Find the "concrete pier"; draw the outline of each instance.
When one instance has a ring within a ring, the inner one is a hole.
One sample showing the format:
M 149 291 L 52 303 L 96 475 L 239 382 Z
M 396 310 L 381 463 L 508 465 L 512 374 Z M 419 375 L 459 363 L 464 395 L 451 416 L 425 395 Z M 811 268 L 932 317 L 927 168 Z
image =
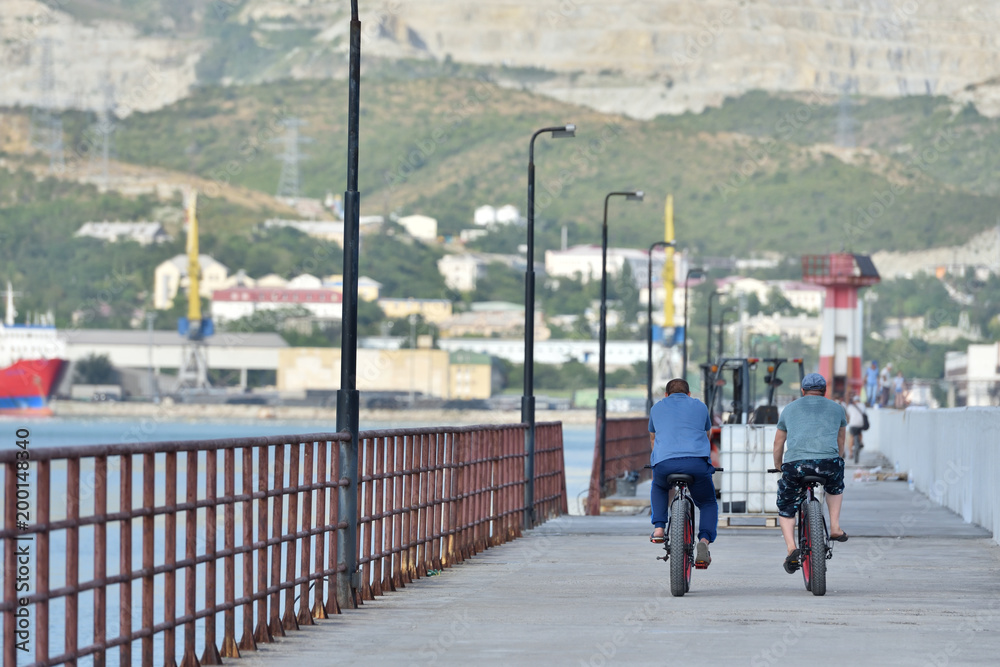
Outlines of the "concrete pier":
M 561 517 L 529 533 L 526 537 L 490 550 L 438 576 L 428 578 L 246 655 L 240 664 L 300 667 L 335 664 L 466 665 L 470 664 L 661 665 L 681 660 L 713 665 L 777 665 L 800 661 L 828 665 L 858 664 L 903 665 L 994 664 L 1000 649 L 1000 549 L 983 529 L 968 524 L 900 482 L 847 483 L 842 523 L 851 540 L 836 544 L 827 574 L 828 594 L 818 598 L 805 590 L 801 575 L 783 572 L 784 545 L 776 529 L 723 529 L 712 549 L 713 565 L 693 574 L 690 592 L 681 599 L 669 596 L 668 565 L 655 559 L 663 549 L 648 542 L 649 517 Z

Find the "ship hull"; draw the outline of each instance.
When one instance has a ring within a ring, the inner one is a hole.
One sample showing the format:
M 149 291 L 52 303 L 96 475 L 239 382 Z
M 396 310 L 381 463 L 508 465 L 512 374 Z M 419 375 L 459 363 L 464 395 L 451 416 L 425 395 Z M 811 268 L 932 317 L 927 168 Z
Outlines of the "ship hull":
M 33 416 L 48 416 L 53 413 L 47 402 L 55 390 L 67 363 L 61 359 L 39 359 L 37 360 L 22 360 L 0 370 L 0 415 Z

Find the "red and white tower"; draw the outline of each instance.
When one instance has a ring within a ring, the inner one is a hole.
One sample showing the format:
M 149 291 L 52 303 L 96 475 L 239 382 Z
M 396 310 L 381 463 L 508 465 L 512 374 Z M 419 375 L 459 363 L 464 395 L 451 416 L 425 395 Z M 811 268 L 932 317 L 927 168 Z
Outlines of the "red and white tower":
M 831 398 L 843 398 L 847 392 L 859 394 L 864 382 L 862 365 L 863 317 L 858 292 L 860 288 L 878 283 L 881 279 L 869 256 L 844 253 L 825 255 L 808 255 L 802 257 L 803 281 L 826 286 L 819 365 L 819 373 L 827 379 Z

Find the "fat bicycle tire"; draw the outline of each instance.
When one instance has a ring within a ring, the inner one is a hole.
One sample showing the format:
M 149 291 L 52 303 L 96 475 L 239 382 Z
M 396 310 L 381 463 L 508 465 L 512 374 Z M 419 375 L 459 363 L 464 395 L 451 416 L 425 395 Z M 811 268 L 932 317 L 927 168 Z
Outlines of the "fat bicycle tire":
M 811 591 L 811 583 L 810 579 L 811 567 L 811 563 L 807 555 L 811 553 L 810 542 L 806 509 L 808 502 L 804 502 L 799 508 L 798 517 L 796 528 L 797 532 L 797 537 L 800 553 L 799 565 L 802 572 L 804 585 L 807 591 Z
M 687 500 L 678 494 L 671 505 L 669 533 L 670 586 L 672 595 L 678 597 L 682 596 L 687 592 L 691 574 L 691 567 L 688 555 L 689 550 L 686 537 L 687 529 L 690 520 L 688 515 L 689 511 Z
M 823 513 L 822 507 L 818 500 L 813 500 L 807 503 L 806 510 L 807 526 L 809 534 L 810 550 L 808 556 L 810 564 L 809 590 L 816 596 L 824 596 L 826 591 L 826 580 L 827 546 Z

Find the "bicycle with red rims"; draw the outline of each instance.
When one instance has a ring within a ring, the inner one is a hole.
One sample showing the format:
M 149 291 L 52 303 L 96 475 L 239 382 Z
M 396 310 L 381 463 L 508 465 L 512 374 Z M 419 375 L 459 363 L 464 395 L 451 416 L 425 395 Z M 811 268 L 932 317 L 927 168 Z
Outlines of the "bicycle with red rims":
M 819 475 L 806 475 L 801 479 L 807 488 L 807 495 L 799 507 L 796 519 L 796 533 L 800 552 L 799 561 L 806 589 L 818 597 L 826 594 L 826 561 L 833 557 L 832 544 L 821 504 L 815 495 L 815 487 L 826 485 L 827 477 Z M 782 473 L 781 469 L 768 469 L 768 473 Z
M 700 565 L 695 562 L 696 537 L 694 519 L 695 505 L 689 491 L 689 485 L 694 483 L 694 476 L 687 474 L 676 473 L 667 475 L 667 482 L 673 493 L 665 534 L 664 555 L 656 558 L 670 563 L 670 586 L 672 595 L 678 597 L 683 596 L 690 588 L 692 569 L 706 569 L 708 564 Z M 724 470 L 720 467 L 715 467 L 716 473 Z

